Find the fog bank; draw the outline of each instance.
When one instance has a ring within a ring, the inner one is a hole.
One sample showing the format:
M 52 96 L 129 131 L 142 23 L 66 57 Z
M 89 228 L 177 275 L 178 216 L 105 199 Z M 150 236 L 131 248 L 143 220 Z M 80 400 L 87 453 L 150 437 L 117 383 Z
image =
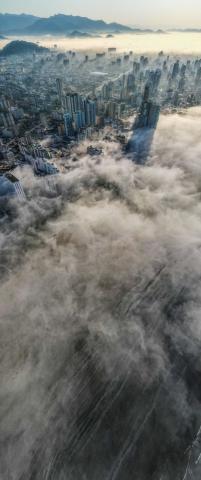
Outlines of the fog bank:
M 130 161 L 118 150 L 103 155 L 99 161 L 84 157 L 75 171 L 57 177 L 55 189 L 44 188 L 44 181 L 24 179 L 24 187 L 27 197 L 26 202 L 10 202 L 1 218 L 1 258 L 0 262 L 1 276 L 0 300 L 1 306 L 0 338 L 1 346 L 1 389 L 0 393 L 1 445 L 0 476 L 2 480 L 115 480 L 190 480 L 192 471 L 195 480 L 200 479 L 201 401 L 200 379 L 201 369 L 201 325 L 200 321 L 201 299 L 201 160 L 201 109 L 192 109 L 184 116 L 162 116 L 146 166 L 138 166 Z

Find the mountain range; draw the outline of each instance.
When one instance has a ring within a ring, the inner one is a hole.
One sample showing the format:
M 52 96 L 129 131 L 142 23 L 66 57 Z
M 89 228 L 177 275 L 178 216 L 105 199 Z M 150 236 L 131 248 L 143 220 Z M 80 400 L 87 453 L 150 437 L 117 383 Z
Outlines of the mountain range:
M 116 23 L 107 23 L 102 20 L 93 20 L 86 17 L 59 14 L 45 18 L 41 18 L 30 15 L 22 14 L 18 15 L 14 14 L 0 14 L 0 30 L 1 34 L 16 35 L 16 34 L 23 35 L 43 35 L 47 34 L 58 35 L 65 35 L 74 31 L 81 31 L 86 33 L 95 32 L 110 33 L 114 32 L 118 33 L 133 32 L 132 28 Z
M 9 33 L 13 31 L 20 30 L 20 31 L 25 29 L 34 23 L 39 18 L 32 15 L 24 14 L 4 14 L 0 13 L 0 33 Z

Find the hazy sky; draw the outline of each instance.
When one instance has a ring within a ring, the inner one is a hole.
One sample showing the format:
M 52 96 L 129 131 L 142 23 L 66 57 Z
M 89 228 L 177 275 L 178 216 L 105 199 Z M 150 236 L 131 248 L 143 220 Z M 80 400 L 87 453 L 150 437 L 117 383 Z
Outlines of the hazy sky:
M 131 25 L 158 26 L 162 26 L 197 27 L 201 27 L 201 0 L 0 0 L 0 12 L 16 13 L 20 12 L 31 13 L 41 16 L 48 16 L 57 13 L 62 13 L 86 16 L 93 18 L 101 18 L 107 21 L 115 21 Z

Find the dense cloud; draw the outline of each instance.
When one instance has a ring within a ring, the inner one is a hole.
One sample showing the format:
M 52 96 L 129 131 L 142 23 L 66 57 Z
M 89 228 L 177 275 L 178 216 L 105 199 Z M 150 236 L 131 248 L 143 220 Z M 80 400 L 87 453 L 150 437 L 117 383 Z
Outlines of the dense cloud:
M 1 426 L 1 446 L 0 479 L 5 480 L 190 480 L 192 470 L 195 480 L 200 479 L 201 467 L 199 462 L 201 434 L 199 430 L 201 423 L 201 325 L 200 321 L 201 305 L 201 127 L 199 110 L 190 111 L 188 115 L 162 117 L 146 166 L 136 166 L 117 151 L 106 152 L 97 162 L 87 157 L 83 158 L 77 168 L 66 175 L 60 176 L 50 185 L 27 176 L 23 183 L 27 197 L 26 202 L 10 202 L 1 218 L 1 257 L 0 264 L 2 279 L 0 292 L 1 310 L 1 395 L 0 404 Z

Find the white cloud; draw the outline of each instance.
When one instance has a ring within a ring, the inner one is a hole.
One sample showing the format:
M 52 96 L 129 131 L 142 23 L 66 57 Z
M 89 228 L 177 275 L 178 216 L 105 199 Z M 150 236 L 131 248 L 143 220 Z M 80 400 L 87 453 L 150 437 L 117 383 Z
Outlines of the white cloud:
M 179 480 L 184 474 L 188 459 L 185 451 L 195 435 L 201 422 L 199 381 L 201 332 L 200 325 L 201 218 L 200 119 L 200 109 L 191 111 L 184 117 L 176 116 L 162 117 L 154 141 L 148 166 L 136 166 L 126 159 L 114 144 L 106 146 L 101 160 L 97 162 L 84 156 L 76 169 L 66 175 L 58 176 L 57 196 L 37 181 L 23 185 L 29 192 L 27 203 L 17 205 L 11 204 L 8 217 L 1 219 L 2 283 L 0 291 L 1 307 L 1 439 L 2 443 L 0 469 L 2 479 L 55 479 L 132 479 L 148 480 L 151 471 L 156 479 Z M 192 453 L 192 466 L 196 480 L 200 479 L 200 467 L 194 465 L 195 448 Z

